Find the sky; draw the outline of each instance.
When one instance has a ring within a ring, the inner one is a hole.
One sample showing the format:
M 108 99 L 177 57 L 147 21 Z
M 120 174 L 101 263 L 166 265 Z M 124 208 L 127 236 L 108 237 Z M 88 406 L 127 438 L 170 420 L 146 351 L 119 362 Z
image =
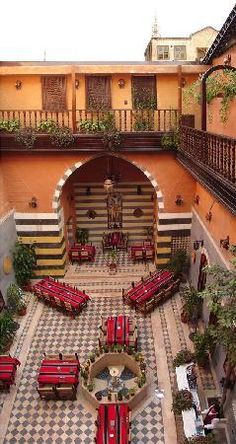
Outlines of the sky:
M 144 61 L 144 51 L 151 36 L 152 26 L 156 15 L 161 36 L 188 36 L 193 32 L 206 26 L 212 26 L 219 30 L 231 11 L 235 4 L 235 0 L 166 0 L 160 1 L 152 0 L 23 0 L 1 1 L 0 34 L 0 60 L 37 61 L 43 60 L 46 52 L 46 60 L 70 61 Z

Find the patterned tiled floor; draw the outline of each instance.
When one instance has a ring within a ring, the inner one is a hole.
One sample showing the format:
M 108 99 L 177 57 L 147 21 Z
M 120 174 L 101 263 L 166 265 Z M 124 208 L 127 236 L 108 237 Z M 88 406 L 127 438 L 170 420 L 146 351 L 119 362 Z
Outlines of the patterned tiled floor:
M 80 403 L 79 395 L 77 401 L 56 402 L 52 401 L 48 402 L 41 401 L 36 390 L 37 380 L 37 373 L 43 353 L 48 352 L 52 353 L 60 351 L 65 353 L 78 352 L 81 362 L 85 359 L 88 353 L 97 345 L 98 327 L 101 316 L 120 313 L 130 314 L 130 308 L 122 304 L 121 298 L 108 298 L 104 299 L 94 297 L 93 300 L 79 317 L 73 320 L 45 305 L 43 311 L 35 331 L 19 387 L 11 413 L 4 444 L 25 443 L 77 443 L 92 444 L 95 432 L 93 415 Z M 132 430 L 132 443 L 140 444 L 145 442 L 156 444 L 164 443 L 164 432 L 161 411 L 160 401 L 153 397 L 143 411 L 139 412 L 134 419 L 134 426 Z M 144 318 L 138 316 L 139 347 L 144 352 L 149 371 L 153 376 L 154 385 L 157 379 L 155 358 L 150 317 Z

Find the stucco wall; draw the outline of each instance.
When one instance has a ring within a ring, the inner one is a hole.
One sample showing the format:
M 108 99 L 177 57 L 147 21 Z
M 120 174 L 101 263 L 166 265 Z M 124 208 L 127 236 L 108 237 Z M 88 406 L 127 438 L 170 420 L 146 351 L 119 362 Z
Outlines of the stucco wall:
M 17 239 L 15 223 L 12 211 L 0 219 L 0 289 L 2 293 L 5 300 L 6 300 L 6 292 L 8 285 L 14 281 L 14 274 L 13 267 L 10 273 L 6 274 L 3 269 L 3 261 L 6 256 L 10 256 L 12 259 L 12 250 L 14 246 L 16 239 Z

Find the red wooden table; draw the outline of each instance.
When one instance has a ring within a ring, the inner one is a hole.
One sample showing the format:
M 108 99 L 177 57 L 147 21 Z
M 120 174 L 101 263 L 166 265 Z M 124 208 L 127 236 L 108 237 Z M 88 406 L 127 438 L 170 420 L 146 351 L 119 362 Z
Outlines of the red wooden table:
M 90 261 L 94 261 L 96 252 L 96 250 L 95 246 L 87 244 L 83 245 L 75 243 L 70 249 L 69 253 L 69 257 L 72 262 L 75 261 L 81 261 L 82 257 L 80 252 L 84 252 L 88 253 L 88 260 Z M 72 253 L 79 253 L 73 255 Z
M 15 377 L 17 366 L 20 365 L 20 361 L 16 358 L 10 356 L 0 355 L 0 386 L 4 389 L 8 389 L 9 391 L 10 386 L 15 383 Z
M 39 385 L 56 385 L 71 384 L 77 386 L 79 379 L 79 361 L 75 360 L 69 362 L 61 360 L 43 360 L 39 371 L 38 380 Z

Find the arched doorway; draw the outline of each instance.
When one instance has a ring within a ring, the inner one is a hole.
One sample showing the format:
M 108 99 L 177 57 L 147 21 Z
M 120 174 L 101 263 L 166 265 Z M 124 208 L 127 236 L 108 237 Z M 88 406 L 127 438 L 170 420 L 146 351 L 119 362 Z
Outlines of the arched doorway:
M 67 179 L 63 185 L 61 181 L 60 199 L 57 198 L 58 205 L 63 209 L 63 218 L 66 224 L 70 220 L 70 226 L 75 229 L 85 229 L 89 230 L 89 242 L 96 244 L 101 244 L 102 235 L 112 230 L 116 229 L 129 234 L 129 243 L 145 239 L 152 233 L 156 233 L 157 212 L 160 199 L 157 197 L 156 190 L 144 171 L 141 171 L 137 166 L 118 156 L 103 155 L 92 159 L 74 170 Z M 112 180 L 114 187 L 113 192 L 108 194 L 104 187 L 104 183 L 106 179 Z M 157 188 L 157 182 L 153 183 Z

